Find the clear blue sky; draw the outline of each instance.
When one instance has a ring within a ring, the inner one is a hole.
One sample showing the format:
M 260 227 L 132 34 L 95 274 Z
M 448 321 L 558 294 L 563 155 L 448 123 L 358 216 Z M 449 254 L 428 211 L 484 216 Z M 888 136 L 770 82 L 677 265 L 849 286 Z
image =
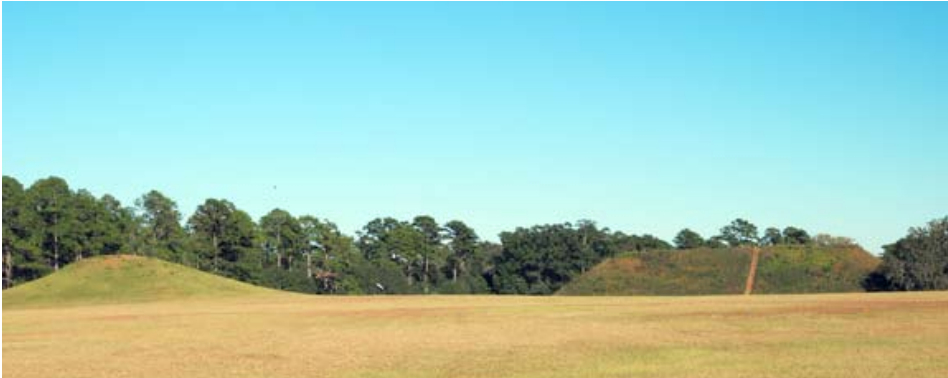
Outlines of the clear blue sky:
M 227 198 L 256 218 L 275 207 L 331 219 L 350 234 L 377 215 L 408 219 L 423 212 L 440 220 L 463 219 L 488 240 L 513 227 L 590 218 L 613 229 L 669 238 L 686 226 L 708 236 L 736 217 L 745 217 L 761 227 L 795 225 L 812 231 L 850 236 L 874 252 L 903 235 L 907 229 L 948 213 L 948 4 L 680 3 L 405 3 L 4 3 L 4 173 L 28 183 L 53 174 L 96 194 L 112 193 L 126 204 L 153 188 L 177 200 L 186 217 L 207 197 Z

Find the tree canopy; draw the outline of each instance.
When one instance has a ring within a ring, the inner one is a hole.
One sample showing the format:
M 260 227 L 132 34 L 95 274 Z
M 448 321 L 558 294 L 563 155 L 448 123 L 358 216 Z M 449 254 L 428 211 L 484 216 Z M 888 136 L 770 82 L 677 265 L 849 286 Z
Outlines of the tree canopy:
M 721 239 L 725 241 L 731 246 L 757 245 L 760 240 L 757 227 L 753 224 L 746 220 L 739 218 L 733 221 L 728 225 L 721 229 Z
M 687 228 L 680 231 L 673 240 L 677 249 L 691 249 L 698 248 L 703 246 L 707 243 L 702 236 L 696 232 Z
M 906 236 L 894 243 L 884 247 L 883 262 L 876 274 L 870 280 L 871 289 L 894 290 L 948 290 L 948 217 L 930 221 L 926 226 L 911 228 Z
M 87 190 L 70 188 L 66 180 L 58 177 L 41 178 L 27 188 L 13 177 L 3 175 L 3 288 L 44 276 L 72 262 L 94 255 L 128 253 L 156 257 L 259 285 L 302 292 L 343 294 L 482 293 L 549 295 L 604 260 L 622 254 L 632 254 L 667 250 L 735 247 L 751 245 L 855 245 L 851 239 L 823 234 L 812 236 L 800 227 L 767 227 L 761 237 L 755 224 L 737 218 L 709 239 L 686 227 L 675 236 L 673 245 L 653 235 L 609 230 L 589 220 L 518 228 L 500 234 L 500 244 L 483 240 L 473 228 L 457 218 L 443 223 L 424 213 L 407 220 L 381 216 L 368 222 L 353 236 L 346 235 L 331 221 L 307 214 L 295 215 L 284 209 L 273 209 L 256 221 L 229 200 L 209 198 L 195 208 L 182 226 L 182 214 L 175 201 L 156 190 L 147 191 L 128 208 L 112 195 L 95 196 Z M 869 281 L 886 290 L 922 290 L 946 288 L 946 219 L 910 231 L 909 235 L 886 248 L 883 267 Z

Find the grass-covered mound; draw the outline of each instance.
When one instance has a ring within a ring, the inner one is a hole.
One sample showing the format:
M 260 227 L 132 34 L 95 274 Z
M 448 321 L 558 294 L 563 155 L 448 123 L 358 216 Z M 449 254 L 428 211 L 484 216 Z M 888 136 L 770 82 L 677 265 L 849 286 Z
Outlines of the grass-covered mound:
M 833 292 L 855 292 L 864 291 L 863 281 L 881 263 L 879 259 L 861 248 L 853 246 L 830 247 L 810 246 L 779 246 L 763 249 L 761 253 L 754 293 L 810 293 Z
M 751 254 L 749 249 L 742 248 L 726 249 L 702 249 L 674 251 L 648 251 L 606 260 L 564 287 L 557 293 L 564 295 L 683 295 L 742 294 L 747 276 Z M 828 247 L 811 245 L 801 246 L 788 245 L 762 248 L 754 290 L 754 294 L 784 293 L 856 292 L 863 291 L 862 281 L 878 264 L 880 260 L 858 247 L 850 246 Z
M 34 281 L 3 291 L 2 297 L 3 307 L 40 307 L 62 305 L 103 304 L 156 301 L 208 297 L 221 297 L 271 292 L 271 290 L 258 287 L 199 271 L 188 267 L 151 258 L 127 255 L 116 255 L 89 258 L 69 265 L 55 273 Z

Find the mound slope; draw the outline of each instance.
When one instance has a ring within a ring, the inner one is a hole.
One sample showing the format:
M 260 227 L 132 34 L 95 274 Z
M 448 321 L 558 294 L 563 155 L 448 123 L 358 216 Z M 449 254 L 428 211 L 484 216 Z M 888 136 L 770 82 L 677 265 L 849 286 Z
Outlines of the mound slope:
M 221 277 L 184 266 L 152 258 L 128 255 L 92 257 L 69 265 L 55 273 L 34 281 L 3 291 L 2 299 L 4 308 L 13 307 L 39 307 L 67 305 L 130 303 L 208 297 L 222 297 L 270 293 L 274 291 Z
M 557 294 L 566 295 L 687 295 L 742 294 L 750 265 L 751 254 L 749 249 L 735 248 L 731 249 L 699 249 L 675 251 L 650 251 L 606 260 L 561 289 Z M 803 246 L 779 246 L 762 248 L 753 293 L 757 294 L 792 293 L 852 292 L 863 292 L 862 281 L 879 263 L 879 259 L 859 247 L 851 246 L 828 247 L 807 245 Z

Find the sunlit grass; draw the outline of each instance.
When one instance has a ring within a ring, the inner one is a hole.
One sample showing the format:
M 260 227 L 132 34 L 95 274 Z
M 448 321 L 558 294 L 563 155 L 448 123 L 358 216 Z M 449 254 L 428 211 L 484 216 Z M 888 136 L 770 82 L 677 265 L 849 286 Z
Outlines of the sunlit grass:
M 231 297 L 261 294 L 275 294 L 275 291 L 228 279 L 194 269 L 156 259 L 130 255 L 115 255 L 90 258 L 68 265 L 58 272 L 13 288 L 2 293 L 4 309 L 11 307 L 58 307 L 97 304 L 147 302 L 151 301 Z
M 485 296 L 417 297 L 314 297 L 298 295 L 261 295 L 215 299 L 42 308 L 4 308 L 3 322 L 3 371 L 10 377 L 516 377 L 828 377 L 948 377 L 948 292 L 926 293 L 854 294 L 793 296 L 645 297 L 500 297 Z

